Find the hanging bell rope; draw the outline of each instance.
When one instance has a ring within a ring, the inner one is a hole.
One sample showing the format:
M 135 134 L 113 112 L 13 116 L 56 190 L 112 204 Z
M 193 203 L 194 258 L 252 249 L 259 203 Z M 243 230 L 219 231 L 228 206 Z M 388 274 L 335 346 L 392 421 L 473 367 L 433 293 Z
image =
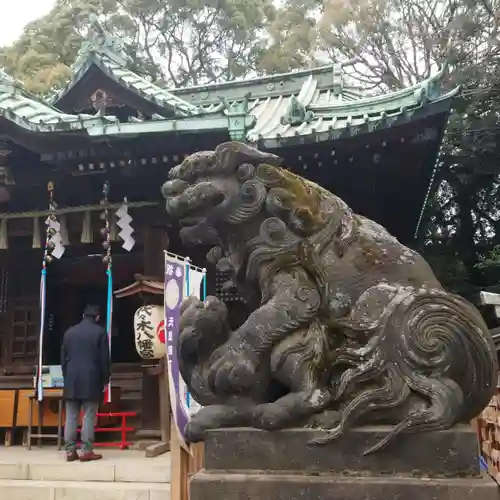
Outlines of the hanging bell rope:
M 103 241 L 102 243 L 104 252 L 103 253 L 103 261 L 109 270 L 111 266 L 111 225 L 109 203 L 109 198 L 108 200 L 110 186 L 108 182 L 105 182 L 102 189 L 103 197 L 101 204 L 104 210 L 101 215 L 101 218 L 104 222 L 104 227 L 100 231 Z
M 50 181 L 48 185 L 49 197 L 49 214 L 45 222 L 46 226 L 46 237 L 44 253 L 44 265 L 52 262 L 53 258 L 60 259 L 63 255 L 65 251 L 65 247 L 62 240 L 60 232 L 60 224 L 57 218 L 56 212 L 57 208 L 57 204 L 54 199 L 54 184 Z
M 54 182 L 49 182 L 47 186 L 48 191 L 49 195 L 49 214 L 46 221 L 46 227 L 45 242 L 43 259 L 42 264 L 42 268 L 45 269 L 47 264 L 50 264 L 53 260 L 52 254 L 54 250 L 55 246 L 53 241 L 56 231 L 54 224 L 57 220 L 55 214 L 56 204 L 54 200 Z

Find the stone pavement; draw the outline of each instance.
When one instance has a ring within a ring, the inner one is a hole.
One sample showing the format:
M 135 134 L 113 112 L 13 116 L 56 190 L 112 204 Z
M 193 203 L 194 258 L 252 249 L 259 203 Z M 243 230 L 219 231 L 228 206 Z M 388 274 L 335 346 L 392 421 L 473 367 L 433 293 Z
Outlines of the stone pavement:
M 170 458 L 169 453 L 155 458 L 146 458 L 144 452 L 128 450 L 98 450 L 104 454 L 103 460 L 97 462 L 83 463 L 78 462 L 70 463 L 65 462 L 63 453 L 49 447 L 29 450 L 20 447 L 0 448 L 0 498 L 22 500 L 92 500 L 92 496 L 97 500 L 170 500 Z

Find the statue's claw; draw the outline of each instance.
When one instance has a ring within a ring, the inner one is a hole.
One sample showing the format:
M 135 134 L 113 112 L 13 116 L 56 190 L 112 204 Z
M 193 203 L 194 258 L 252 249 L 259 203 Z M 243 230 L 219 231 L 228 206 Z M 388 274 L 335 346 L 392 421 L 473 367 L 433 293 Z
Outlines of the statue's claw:
M 254 384 L 257 370 L 256 362 L 249 357 L 245 356 L 245 352 L 227 351 L 214 363 L 209 372 L 208 378 L 209 386 L 214 393 L 223 393 L 227 394 L 234 393 L 238 393 L 250 387 Z

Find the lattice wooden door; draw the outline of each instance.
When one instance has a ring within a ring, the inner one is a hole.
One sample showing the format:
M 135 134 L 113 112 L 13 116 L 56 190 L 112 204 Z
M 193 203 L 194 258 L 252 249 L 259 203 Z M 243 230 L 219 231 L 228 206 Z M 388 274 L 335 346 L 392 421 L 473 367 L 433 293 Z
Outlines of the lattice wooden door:
M 37 298 L 23 298 L 14 300 L 11 311 L 11 360 L 14 365 L 18 365 L 23 364 L 26 369 L 30 369 L 36 365 L 38 356 L 39 319 L 39 302 Z

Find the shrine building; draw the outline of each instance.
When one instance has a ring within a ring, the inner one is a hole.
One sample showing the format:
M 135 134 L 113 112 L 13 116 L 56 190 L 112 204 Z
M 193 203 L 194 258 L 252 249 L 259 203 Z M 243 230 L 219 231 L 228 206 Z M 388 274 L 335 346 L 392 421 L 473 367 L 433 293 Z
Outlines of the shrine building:
M 342 65 L 333 64 L 285 74 L 168 90 L 129 70 L 123 42 L 95 26 L 73 65 L 71 81 L 48 102 L 27 93 L 22 84 L 1 71 L 0 78 L 0 396 L 9 390 L 31 389 L 39 350 L 40 303 L 39 288 L 49 202 L 48 183 L 54 183 L 52 194 L 64 253 L 47 266 L 44 365 L 58 365 L 62 333 L 80 319 L 85 303 L 105 304 L 106 278 L 101 235 L 103 183 L 109 183 L 108 205 L 111 214 L 114 299 L 112 346 L 113 386 L 120 390 L 119 405 L 140 412 L 140 429 L 153 432 L 159 427 L 158 391 L 153 373 L 158 360 L 139 355 L 134 338 L 134 312 L 145 303 L 161 305 L 165 249 L 190 257 L 196 266 L 207 267 L 204 251 L 182 248 L 177 228 L 168 221 L 160 189 L 170 169 L 194 151 L 212 149 L 227 140 L 243 141 L 283 157 L 284 166 L 334 192 L 358 212 L 382 224 L 402 242 L 411 246 L 418 234 L 436 173 L 438 153 L 456 90 L 443 90 L 444 71 L 410 88 L 370 98 L 346 83 Z M 208 267 L 208 291 L 228 301 L 236 324 L 245 307 L 238 295 L 224 287 L 224 273 Z M 123 248 L 116 211 L 125 204 L 131 219 L 133 248 Z

